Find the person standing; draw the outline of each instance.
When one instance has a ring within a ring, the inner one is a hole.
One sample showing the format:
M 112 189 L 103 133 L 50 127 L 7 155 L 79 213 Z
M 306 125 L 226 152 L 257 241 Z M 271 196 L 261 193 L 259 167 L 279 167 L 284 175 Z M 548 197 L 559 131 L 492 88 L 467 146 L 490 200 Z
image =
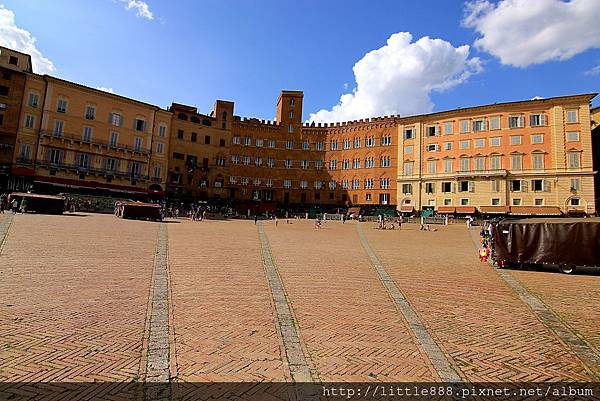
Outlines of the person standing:
M 256 225 L 258 220 L 258 216 L 256 213 L 254 216 L 254 224 Z
M 18 200 L 16 199 L 17 198 L 13 199 L 12 203 L 11 203 L 13 214 L 16 214 L 18 212 L 18 208 L 19 204 Z
M 276 215 L 274 218 L 275 222 L 275 225 L 277 228 L 278 224 L 278 219 Z

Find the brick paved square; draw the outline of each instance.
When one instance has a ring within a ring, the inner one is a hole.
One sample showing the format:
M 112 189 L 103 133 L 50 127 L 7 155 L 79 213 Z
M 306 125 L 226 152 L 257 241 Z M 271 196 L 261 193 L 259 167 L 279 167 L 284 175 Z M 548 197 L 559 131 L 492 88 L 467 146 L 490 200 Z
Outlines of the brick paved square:
M 289 381 L 305 368 L 313 381 L 440 381 L 439 358 L 446 360 L 463 381 L 591 380 L 597 372 L 580 359 L 558 333 L 552 332 L 491 266 L 479 262 L 472 237 L 463 226 L 439 226 L 438 232 L 421 232 L 416 225 L 404 224 L 401 231 L 376 230 L 374 222 L 360 224 L 367 245 L 361 241 L 356 223 L 326 222 L 320 230 L 307 220 L 263 222 L 264 238 L 259 238 L 259 227 L 251 221 L 238 220 L 193 222 L 183 218 L 165 223 L 167 274 L 154 270 L 160 223 L 124 220 L 111 215 L 83 214 L 79 216 L 17 215 L 9 227 L 0 255 L 0 381 L 143 381 L 147 366 L 160 366 L 173 381 Z M 545 271 L 510 271 L 512 275 L 560 317 L 562 321 L 595 350 L 600 346 L 597 328 L 600 324 L 600 274 L 567 276 Z M 389 291 L 395 285 L 414 317 L 407 316 Z M 375 256 L 392 281 L 384 283 L 373 263 Z M 150 303 L 153 290 L 167 291 L 165 299 Z M 275 272 L 277 281 L 268 282 L 269 272 Z M 416 327 L 411 320 L 416 318 L 422 326 Z

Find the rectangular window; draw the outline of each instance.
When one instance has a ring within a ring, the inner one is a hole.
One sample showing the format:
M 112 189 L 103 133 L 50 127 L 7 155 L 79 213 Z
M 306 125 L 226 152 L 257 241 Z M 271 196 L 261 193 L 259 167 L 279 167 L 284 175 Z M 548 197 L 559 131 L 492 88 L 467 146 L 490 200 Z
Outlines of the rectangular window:
M 578 121 L 578 114 L 577 110 L 567 110 L 566 122 L 569 123 L 577 123 Z
M 441 185 L 441 191 L 444 193 L 448 193 L 452 192 L 452 182 L 442 182 Z
M 544 126 L 546 125 L 546 116 L 543 114 L 531 114 L 530 117 L 530 125 L 531 127 Z
M 459 148 L 462 149 L 468 149 L 470 146 L 470 140 L 461 140 L 459 143 Z
M 447 135 L 452 134 L 453 132 L 453 122 L 445 122 L 444 125 L 444 134 Z
M 290 150 L 294 148 L 294 144 L 293 141 L 289 140 L 287 141 L 286 142 L 286 149 L 289 149 Z
M 536 198 L 535 200 L 534 198 L 534 205 L 539 206 L 543 205 L 544 204 L 544 200 L 540 198 Z
M 536 154 L 532 154 L 532 165 L 533 169 L 544 169 L 544 154 L 542 153 L 534 153 Z
M 406 145 L 404 149 L 405 153 L 406 154 L 412 154 L 413 150 L 413 146 L 411 145 L 407 146 Z
M 59 138 L 62 137 L 63 133 L 64 126 L 64 122 L 59 120 L 55 120 L 54 129 L 54 136 Z
M 521 145 L 522 143 L 522 136 L 518 135 L 514 135 L 510 137 L 510 144 L 513 145 Z
M 51 148 L 50 150 L 49 148 L 48 159 L 49 163 L 58 165 L 62 163 L 63 157 L 63 152 L 60 150 Z
M 142 133 L 145 129 L 145 121 L 142 119 L 138 119 L 136 118 L 134 122 L 134 126 L 136 131 L 142 131 Z
M 321 160 L 316 160 L 314 161 L 315 167 L 315 169 L 320 170 L 322 169 L 323 165 L 323 161 Z
M 405 162 L 404 165 L 404 175 L 409 176 L 413 174 L 413 162 Z
M 492 180 L 491 182 L 491 186 L 492 192 L 500 192 L 501 188 L 500 187 L 500 180 Z
M 159 137 L 163 137 L 164 138 L 166 134 L 166 126 L 162 125 L 160 125 L 159 128 Z
M 521 199 L 517 198 L 514 198 L 512 202 L 513 206 L 517 206 L 521 205 Z
M 252 138 L 250 137 L 244 137 L 244 146 L 251 146 L 252 140 Z
M 276 146 L 276 141 L 271 139 L 269 139 L 268 142 L 268 147 L 271 148 L 275 148 Z
M 486 170 L 485 169 L 485 158 L 483 157 L 476 157 L 475 160 L 475 170 L 480 171 Z
M 63 99 L 59 99 L 57 102 L 57 112 L 60 113 L 66 113 L 67 109 L 67 100 Z
M 429 137 L 431 137 L 439 135 L 439 129 L 437 125 L 433 126 L 428 126 L 426 130 L 428 138 Z
M 531 144 L 542 144 L 543 142 L 544 135 L 542 134 L 535 134 L 531 136 Z
M 209 135 L 205 135 L 204 142 L 205 145 L 209 145 L 211 142 L 211 137 Z
M 426 148 L 428 152 L 432 152 L 439 151 L 440 149 L 438 144 L 428 144 Z
M 307 160 L 301 160 L 301 168 L 304 169 L 308 169 L 309 165 L 309 161 Z
M 489 118 L 490 130 L 496 130 L 500 129 L 500 117 L 498 116 L 494 116 Z
M 184 131 L 180 129 L 179 129 L 177 133 L 177 137 L 178 139 L 183 140 L 184 138 Z
M 428 182 L 430 183 L 425 183 L 425 193 L 429 194 L 433 194 L 434 192 L 434 183 L 432 183 Z
M 251 159 L 251 157 L 247 155 L 243 156 L 243 164 L 246 165 L 250 165 Z
M 90 159 L 90 155 L 86 153 L 80 153 L 78 156 L 78 167 L 83 169 L 87 169 L 89 166 Z
M 142 143 L 142 138 L 140 137 L 135 137 L 134 140 L 134 151 L 139 152 L 141 151 Z
M 429 160 L 428 163 L 428 173 L 431 174 L 435 174 L 436 172 L 436 160 Z
M 523 162 L 523 156 L 519 154 L 520 155 L 512 155 L 511 158 L 511 169 L 514 170 L 522 170 L 523 166 L 522 160 Z
M 412 184 L 402 184 L 402 193 L 405 194 L 412 194 Z
M 510 188 L 512 192 L 520 192 L 521 190 L 521 180 L 511 180 L 510 183 L 511 188 Z
M 232 164 L 237 165 L 238 165 L 240 160 L 240 156 L 238 155 L 233 155 L 232 154 L 231 159 Z
M 283 187 L 286 188 L 291 188 L 291 180 L 287 179 L 283 181 Z
M 579 178 L 574 178 L 570 180 L 570 190 L 573 191 L 580 191 L 581 189 L 581 182 Z
M 86 105 L 85 115 L 85 119 L 90 120 L 94 120 L 96 115 L 96 108 L 93 106 L 88 105 L 87 107 Z
M 404 139 L 413 139 L 415 137 L 414 130 L 412 129 L 405 129 L 404 132 Z
M 26 115 L 25 120 L 25 127 L 31 129 L 33 129 L 35 124 L 35 117 L 31 115 Z
M 338 141 L 336 140 L 331 140 L 330 143 L 330 150 L 337 150 L 338 148 Z
M 329 169 L 332 170 L 336 170 L 337 168 L 337 160 L 333 159 L 329 161 Z
M 388 178 L 381 178 L 380 181 L 380 188 L 383 189 L 388 189 L 390 185 L 390 179 Z
M 242 139 L 238 136 L 233 136 L 232 141 L 233 144 L 238 145 L 241 143 L 240 139 Z
M 475 139 L 474 144 L 475 148 L 481 148 L 485 147 L 485 139 L 483 138 L 477 138 L 479 139 Z
M 292 168 L 292 160 L 288 159 L 287 158 L 284 162 L 284 167 L 289 169 Z
M 497 147 L 501 145 L 501 137 L 492 137 L 490 138 L 489 139 L 489 145 L 492 147 Z
M 451 150 L 452 150 L 452 142 L 445 142 L 444 145 L 444 150 L 448 151 Z
M 453 172 L 453 160 L 451 159 L 445 159 L 444 162 L 444 171 L 445 173 L 449 173 Z
M 500 205 L 500 198 L 492 198 L 491 200 L 491 204 L 495 206 Z
M 460 204 L 463 206 L 469 205 L 469 199 L 467 198 L 461 198 L 460 200 Z
M 469 192 L 470 186 L 470 182 L 468 181 L 459 181 L 458 184 L 458 191 L 461 192 Z
M 502 168 L 501 157 L 500 155 L 492 155 L 490 158 L 490 166 L 491 170 L 498 170 Z
M 294 128 L 292 124 L 289 124 L 288 127 L 288 133 L 292 133 L 294 132 Z
M 354 148 L 360 148 L 361 146 L 361 139 L 359 138 L 355 138 L 354 141 Z
M 256 138 L 255 143 L 256 147 L 263 147 L 263 139 Z
M 159 143 L 156 144 L 156 150 L 157 154 L 163 154 L 164 152 L 164 144 L 159 142 Z
M 109 145 L 113 147 L 117 146 L 118 140 L 118 133 L 116 132 L 111 132 L 110 135 Z
M 159 165 L 155 165 L 154 168 L 154 178 L 159 179 L 161 178 L 162 170 L 161 166 Z
M 309 150 L 309 148 L 310 146 L 308 141 L 304 141 L 302 144 L 302 149 L 305 150 Z
M 474 132 L 478 132 L 485 131 L 486 129 L 486 127 L 485 120 L 481 119 L 479 120 L 474 120 L 473 123 L 473 130 Z
M 304 180 L 301 180 L 300 183 L 300 188 L 302 189 L 306 189 L 308 186 L 308 182 Z
M 575 141 L 579 141 L 579 132 L 575 132 L 577 131 L 573 132 L 567 132 L 567 141 L 571 142 Z
M 350 149 L 350 140 L 349 138 L 345 138 L 343 141 L 343 149 Z
M 37 108 L 38 106 L 39 101 L 39 97 L 38 95 L 34 93 L 30 93 L 29 96 L 28 101 L 28 105 L 33 108 Z
M 524 116 L 520 115 L 515 115 L 517 116 L 509 116 L 508 118 L 509 128 L 520 128 L 524 127 Z
M 531 180 L 531 190 L 534 191 L 542 191 L 543 189 L 543 180 L 541 179 L 533 179 L 535 180 Z
M 112 124 L 114 126 L 122 126 L 122 117 L 120 114 L 116 113 L 110 113 L 110 124 Z
M 83 142 L 90 143 L 92 139 L 92 134 L 93 128 L 88 126 L 84 126 L 83 129 L 82 140 Z
M 460 123 L 460 133 L 465 133 L 469 132 L 469 120 L 461 120 Z
M 31 145 L 29 144 L 21 144 L 20 149 L 19 158 L 22 160 L 29 160 L 31 157 Z
M 173 152 L 173 159 L 179 160 L 183 160 L 185 159 L 185 155 L 181 153 L 175 152 Z
M 568 168 L 572 169 L 576 169 L 580 168 L 580 153 L 578 152 L 568 152 Z
M 460 171 L 470 171 L 470 159 L 468 158 L 461 158 L 460 161 Z

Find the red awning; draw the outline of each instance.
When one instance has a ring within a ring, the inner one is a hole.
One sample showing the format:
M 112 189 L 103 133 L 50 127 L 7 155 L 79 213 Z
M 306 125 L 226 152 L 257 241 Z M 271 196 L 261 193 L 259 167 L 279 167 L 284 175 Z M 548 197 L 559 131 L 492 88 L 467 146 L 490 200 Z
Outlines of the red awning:
M 24 167 L 12 167 L 11 170 L 11 174 L 18 176 L 34 176 L 35 172 L 33 169 Z
M 552 216 L 558 216 L 562 215 L 560 208 L 556 206 L 510 206 L 510 215 L 529 215 Z
M 492 206 L 480 206 L 479 209 L 480 212 L 486 214 L 505 214 L 509 213 L 509 209 L 510 210 L 508 206 L 504 206 L 494 205 Z
M 454 213 L 456 209 L 456 207 L 454 206 L 438 206 L 437 208 L 437 212 L 440 213 Z
M 64 200 L 65 198 L 64 196 L 48 195 L 41 194 L 27 193 L 18 192 L 14 192 L 9 195 L 12 197 L 23 197 L 34 198 L 49 199 Z
M 405 205 L 400 207 L 400 212 L 405 212 L 409 213 L 414 212 L 414 206 L 410 205 Z
M 471 214 L 476 213 L 477 210 L 476 207 L 472 206 L 456 206 L 456 213 L 465 214 Z

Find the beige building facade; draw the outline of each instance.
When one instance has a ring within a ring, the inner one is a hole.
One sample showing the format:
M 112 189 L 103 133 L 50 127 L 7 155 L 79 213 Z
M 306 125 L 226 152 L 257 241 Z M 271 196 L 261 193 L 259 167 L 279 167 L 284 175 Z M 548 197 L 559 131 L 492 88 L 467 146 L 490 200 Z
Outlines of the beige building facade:
M 405 118 L 398 120 L 398 160 L 402 161 L 398 169 L 398 192 L 399 206 L 405 210 L 433 210 L 443 213 L 471 213 L 484 210 L 501 212 L 511 207 L 520 210 L 525 207 L 541 210 L 549 205 L 564 212 L 595 214 L 590 111 L 590 101 L 596 94 L 590 94 L 489 105 Z

